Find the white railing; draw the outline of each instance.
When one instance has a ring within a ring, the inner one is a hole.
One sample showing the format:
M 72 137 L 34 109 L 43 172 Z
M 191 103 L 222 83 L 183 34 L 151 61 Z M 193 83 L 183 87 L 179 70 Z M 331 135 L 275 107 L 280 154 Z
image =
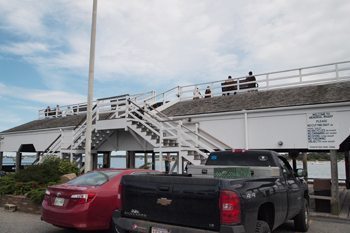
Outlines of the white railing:
M 39 119 L 50 118 L 63 117 L 71 115 L 86 114 L 87 108 L 87 103 L 78 103 L 80 104 L 65 105 L 61 106 L 57 105 L 56 107 L 47 107 L 49 108 L 39 110 Z M 150 91 L 148 92 L 135 94 L 133 95 L 128 95 L 128 94 L 120 96 L 103 98 L 93 102 L 93 106 L 97 103 L 100 107 L 100 112 L 107 112 L 113 109 L 115 105 L 123 99 L 129 99 L 129 98 L 138 103 L 148 100 L 152 99 L 155 95 L 155 91 Z
M 114 112 L 115 108 L 119 106 L 123 110 L 121 98 L 129 99 L 140 105 L 143 102 L 156 107 L 159 105 L 177 100 L 177 101 L 193 99 L 195 88 L 198 88 L 203 98 L 205 95 L 205 91 L 208 87 L 211 91 L 211 96 L 218 96 L 250 91 L 263 91 L 273 89 L 278 89 L 302 86 L 324 84 L 350 80 L 350 61 L 341 62 L 286 70 L 259 74 L 254 74 L 256 81 L 247 82 L 247 77 L 233 77 L 228 83 L 228 79 L 210 82 L 206 82 L 197 84 L 175 87 L 160 94 L 156 95 L 154 91 L 139 94 L 105 98 L 97 101 L 99 113 L 107 112 Z M 86 103 L 62 106 L 58 108 L 39 110 L 39 119 L 57 117 L 83 113 L 86 113 Z
M 63 117 L 71 115 L 76 115 L 84 113 L 86 113 L 87 109 L 87 104 L 85 103 L 80 103 L 78 104 L 67 105 L 61 106 L 57 105 L 57 106 L 52 108 L 48 107 L 49 108 L 39 110 L 39 119 L 50 118 Z M 97 103 L 95 102 L 92 104 L 94 105 Z
M 229 79 L 183 86 L 178 86 L 156 96 L 146 102 L 151 105 L 158 103 L 164 103 L 176 100 L 186 100 L 193 99 L 195 88 L 198 88 L 202 97 L 205 97 L 205 91 L 208 87 L 211 91 L 211 96 L 218 96 L 230 94 L 236 94 L 241 92 L 254 91 L 261 91 L 311 85 L 316 85 L 350 80 L 350 61 L 320 65 L 267 73 L 258 74 L 254 74 L 256 81 L 247 81 L 247 77 L 232 77 L 231 81 Z

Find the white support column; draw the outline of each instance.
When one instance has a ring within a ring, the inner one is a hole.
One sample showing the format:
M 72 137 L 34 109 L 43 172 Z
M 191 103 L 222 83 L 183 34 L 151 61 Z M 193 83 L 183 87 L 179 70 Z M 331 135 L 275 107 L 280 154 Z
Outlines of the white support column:
M 244 119 L 245 135 L 245 149 L 248 150 L 249 148 L 249 137 L 248 133 L 249 135 L 248 130 L 248 113 L 246 112 L 244 112 Z
M 177 163 L 178 161 L 177 168 L 177 173 L 179 174 L 183 174 L 183 157 L 185 152 L 183 151 L 179 151 L 178 156 L 178 158 Z
M 339 194 L 338 175 L 337 156 L 335 149 L 330 151 L 331 172 L 331 213 L 334 215 L 339 215 L 340 208 L 339 205 Z

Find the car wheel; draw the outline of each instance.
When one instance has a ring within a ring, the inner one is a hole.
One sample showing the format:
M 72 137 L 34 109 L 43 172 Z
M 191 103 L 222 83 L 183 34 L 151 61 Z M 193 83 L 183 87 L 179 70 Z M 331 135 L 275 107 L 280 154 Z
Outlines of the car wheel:
M 256 225 L 255 232 L 256 233 L 271 233 L 271 231 L 269 225 L 264 221 L 262 221 L 258 220 Z
M 303 207 L 297 216 L 295 216 L 294 221 L 294 225 L 296 230 L 302 232 L 307 232 L 309 227 L 309 207 L 308 200 L 306 199 L 304 199 Z

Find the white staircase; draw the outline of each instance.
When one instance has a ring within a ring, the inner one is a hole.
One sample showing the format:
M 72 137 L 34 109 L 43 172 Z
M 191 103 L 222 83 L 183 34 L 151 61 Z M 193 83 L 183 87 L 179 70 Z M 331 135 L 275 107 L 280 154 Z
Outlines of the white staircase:
M 125 110 L 127 122 L 127 128 L 141 137 L 153 146 L 155 152 L 159 152 L 162 158 L 162 153 L 169 153 L 174 152 L 178 153 L 178 166 L 182 166 L 182 159 L 196 165 L 203 163 L 208 158 L 208 153 L 217 150 L 225 150 L 230 148 L 227 145 L 214 138 L 204 131 L 199 129 L 198 125 L 194 124 L 196 129 L 194 130 L 189 127 L 184 125 L 182 121 L 174 121 L 157 109 L 162 107 L 160 106 L 153 108 L 152 106 L 152 102 L 148 103 L 147 102 L 139 103 L 129 100 L 125 105 L 127 109 Z

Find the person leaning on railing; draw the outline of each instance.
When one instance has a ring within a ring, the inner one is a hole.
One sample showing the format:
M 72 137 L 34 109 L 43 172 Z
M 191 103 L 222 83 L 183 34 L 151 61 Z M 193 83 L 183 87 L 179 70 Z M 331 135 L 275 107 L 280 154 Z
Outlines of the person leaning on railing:
M 232 77 L 230 76 L 228 76 L 228 79 L 224 81 L 226 82 L 221 83 L 223 96 L 228 95 L 231 93 L 232 94 L 236 94 L 237 86 L 237 81 L 232 79 Z
M 246 88 L 249 89 L 253 89 L 257 88 L 257 85 L 255 76 L 254 76 L 252 71 L 249 71 L 248 75 L 249 74 L 246 79 L 245 82 L 249 83 L 247 85 L 246 83 Z M 255 91 L 253 90 L 248 90 L 251 91 Z

